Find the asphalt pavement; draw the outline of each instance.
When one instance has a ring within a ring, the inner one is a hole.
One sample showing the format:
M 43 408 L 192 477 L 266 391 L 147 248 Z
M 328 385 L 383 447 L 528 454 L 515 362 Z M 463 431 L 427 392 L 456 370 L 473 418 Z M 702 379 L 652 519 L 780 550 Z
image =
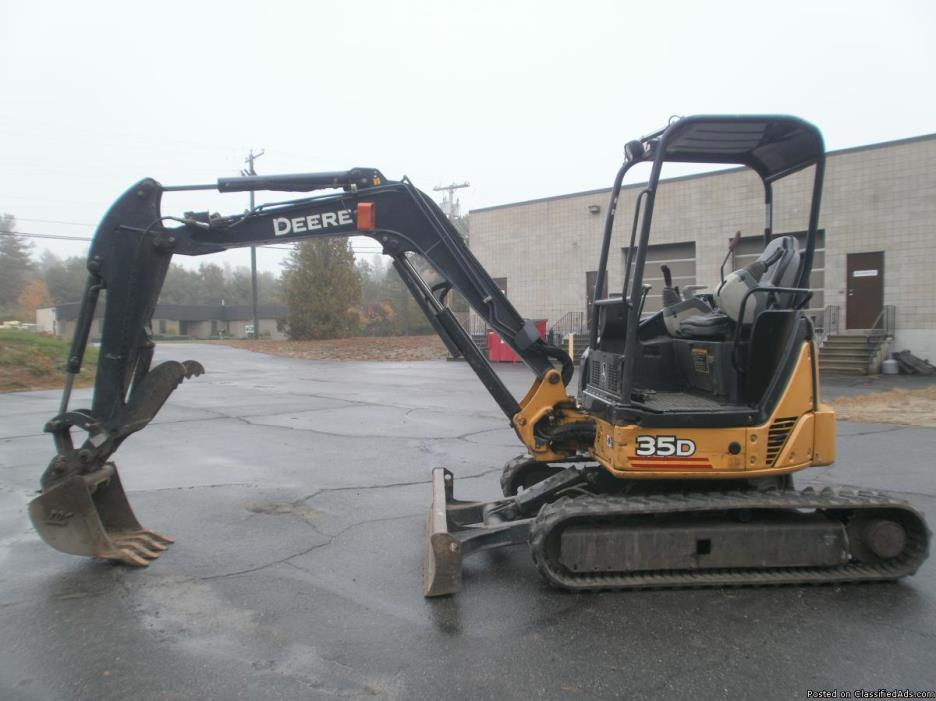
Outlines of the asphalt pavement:
M 808 690 L 936 689 L 936 566 L 929 560 L 913 578 L 887 584 L 571 594 L 550 589 L 539 576 L 525 547 L 484 553 L 466 560 L 463 592 L 453 597 L 426 601 L 420 593 L 421 556 L 431 468 L 444 465 L 456 474 L 455 494 L 463 498 L 497 498 L 500 467 L 522 450 L 505 419 L 464 362 L 338 363 L 272 357 L 214 345 L 160 345 L 157 359 L 200 359 L 208 373 L 181 385 L 151 427 L 129 438 L 115 457 L 132 503 L 143 525 L 177 538 L 167 553 L 144 570 L 60 554 L 41 542 L 27 521 L 26 506 L 54 449 L 42 426 L 58 409 L 57 391 L 0 395 L 0 699 L 457 699 L 808 698 Z M 842 422 L 837 464 L 798 476 L 798 486 L 838 484 L 890 490 L 935 518 L 934 429 Z M 500 367 L 505 382 L 521 397 L 532 378 L 522 367 Z M 76 391 L 71 406 L 87 405 L 90 391 Z

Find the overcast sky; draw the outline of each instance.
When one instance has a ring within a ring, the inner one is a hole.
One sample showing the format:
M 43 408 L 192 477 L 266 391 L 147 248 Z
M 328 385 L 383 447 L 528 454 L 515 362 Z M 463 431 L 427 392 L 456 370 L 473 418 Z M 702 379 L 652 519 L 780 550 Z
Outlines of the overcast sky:
M 609 186 L 628 140 L 662 126 L 672 113 L 783 112 L 805 117 L 821 127 L 830 150 L 935 132 L 936 4 L 930 0 L 825 2 L 821 0 L 769 2 L 509 2 L 275 2 L 32 2 L 0 0 L 0 211 L 16 215 L 21 231 L 88 237 L 110 203 L 135 180 L 149 175 L 166 184 L 206 182 L 239 172 L 249 148 L 267 150 L 256 166 L 260 173 L 336 170 L 372 165 L 394 179 L 406 174 L 422 189 L 469 179 L 472 188 L 458 192 L 464 209 Z M 246 194 L 220 195 L 166 196 L 164 214 L 204 208 L 230 213 L 246 207 Z M 62 255 L 84 254 L 87 243 L 35 240 Z M 277 270 L 282 251 L 263 250 L 258 257 L 263 268 Z M 242 249 L 212 259 L 247 265 L 249 254 Z

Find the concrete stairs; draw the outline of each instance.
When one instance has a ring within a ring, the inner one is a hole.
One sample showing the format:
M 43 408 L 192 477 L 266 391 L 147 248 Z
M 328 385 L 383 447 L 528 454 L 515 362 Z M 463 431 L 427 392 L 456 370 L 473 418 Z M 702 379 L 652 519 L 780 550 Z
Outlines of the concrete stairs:
M 831 335 L 826 338 L 819 352 L 819 363 L 820 371 L 843 374 L 866 375 L 877 372 L 877 361 L 881 346 L 881 342 L 869 342 L 870 332 L 859 332 L 846 335 Z

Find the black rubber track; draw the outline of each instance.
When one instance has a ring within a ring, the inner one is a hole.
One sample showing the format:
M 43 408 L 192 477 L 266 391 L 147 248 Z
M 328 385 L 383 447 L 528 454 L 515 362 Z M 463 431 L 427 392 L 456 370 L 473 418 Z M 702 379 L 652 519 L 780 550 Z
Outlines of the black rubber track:
M 534 562 L 545 579 L 554 586 L 569 590 L 642 589 L 856 582 L 861 581 L 887 581 L 913 574 L 928 555 L 930 535 L 922 515 L 906 502 L 878 492 L 825 488 L 820 491 L 808 488 L 801 491 L 717 492 L 622 497 L 596 496 L 567 497 L 543 506 L 530 529 L 530 544 Z M 553 557 L 558 552 L 557 541 L 564 527 L 577 523 L 609 522 L 617 518 L 643 515 L 717 512 L 755 509 L 795 509 L 856 512 L 886 511 L 897 516 L 907 532 L 907 543 L 903 552 L 893 559 L 874 564 L 854 562 L 834 567 L 739 569 L 714 569 L 597 573 L 570 572 Z
M 527 454 L 523 454 L 507 462 L 503 468 L 500 480 L 503 496 L 508 497 L 516 495 L 521 487 L 526 488 L 563 470 L 565 465 L 572 463 L 596 463 L 592 457 L 573 457 L 552 463 L 538 461 Z

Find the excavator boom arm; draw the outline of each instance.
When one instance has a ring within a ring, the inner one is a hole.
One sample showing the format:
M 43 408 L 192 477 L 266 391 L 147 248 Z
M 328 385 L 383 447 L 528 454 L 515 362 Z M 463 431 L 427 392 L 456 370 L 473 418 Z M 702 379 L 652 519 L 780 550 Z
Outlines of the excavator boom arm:
M 531 451 L 550 456 L 559 455 L 536 425 L 552 427 L 557 419 L 547 415 L 554 405 L 575 406 L 562 388 L 571 380 L 572 364 L 567 354 L 543 341 L 533 323 L 521 317 L 481 265 L 437 205 L 408 181 L 388 181 L 378 170 L 359 168 L 340 172 L 223 178 L 211 185 L 163 186 L 150 178 L 137 183 L 115 202 L 97 229 L 88 257 L 89 276 L 67 364 L 66 386 L 59 413 L 45 425 L 55 441 L 56 454 L 41 478 L 43 493 L 30 506 L 33 522 L 42 537 L 59 550 L 143 564 L 163 550 L 169 540 L 140 527 L 128 505 L 111 456 L 128 436 L 148 424 L 182 380 L 204 372 L 199 363 L 170 361 L 151 368 L 154 346 L 149 327 L 173 254 L 201 255 L 238 247 L 337 236 L 366 235 L 378 241 L 430 322 L 452 352 L 464 356 Z M 534 388 L 521 403 L 513 396 L 442 300 L 450 289 L 458 291 L 538 376 Z M 183 218 L 162 215 L 161 196 L 168 191 L 211 189 L 226 192 L 261 190 L 297 192 L 332 191 L 257 207 L 231 217 L 188 212 Z M 94 393 L 90 409 L 69 410 L 71 385 L 80 368 L 101 290 L 107 293 Z M 414 264 L 413 255 L 421 256 L 443 280 L 430 287 Z M 73 443 L 72 428 L 88 433 L 81 446 Z
M 332 236 L 368 235 L 378 241 L 448 347 L 468 358 L 497 402 L 511 419 L 520 408 L 481 359 L 475 358 L 470 337 L 440 316 L 447 316 L 440 300 L 449 289 L 455 289 L 541 379 L 558 362 L 567 383 L 573 367 L 566 353 L 541 341 L 534 323 L 521 317 L 465 244 L 438 206 L 410 183 L 388 181 L 374 169 L 355 169 L 343 172 L 220 179 L 216 185 L 163 187 L 151 179 L 139 182 L 117 201 L 99 227 L 89 256 L 90 286 L 109 290 L 98 382 L 92 412 L 97 416 L 112 416 L 127 392 L 140 358 L 146 354 L 145 329 L 153 312 L 172 254 L 199 255 L 238 247 Z M 176 226 L 165 226 L 160 210 L 161 194 L 166 191 L 211 187 L 223 192 L 251 190 L 306 190 L 344 188 L 341 192 L 258 207 L 241 215 L 222 217 L 190 214 Z M 408 255 L 416 253 L 431 264 L 445 282 L 430 288 L 417 272 Z M 71 359 L 81 357 L 86 338 L 77 333 Z

